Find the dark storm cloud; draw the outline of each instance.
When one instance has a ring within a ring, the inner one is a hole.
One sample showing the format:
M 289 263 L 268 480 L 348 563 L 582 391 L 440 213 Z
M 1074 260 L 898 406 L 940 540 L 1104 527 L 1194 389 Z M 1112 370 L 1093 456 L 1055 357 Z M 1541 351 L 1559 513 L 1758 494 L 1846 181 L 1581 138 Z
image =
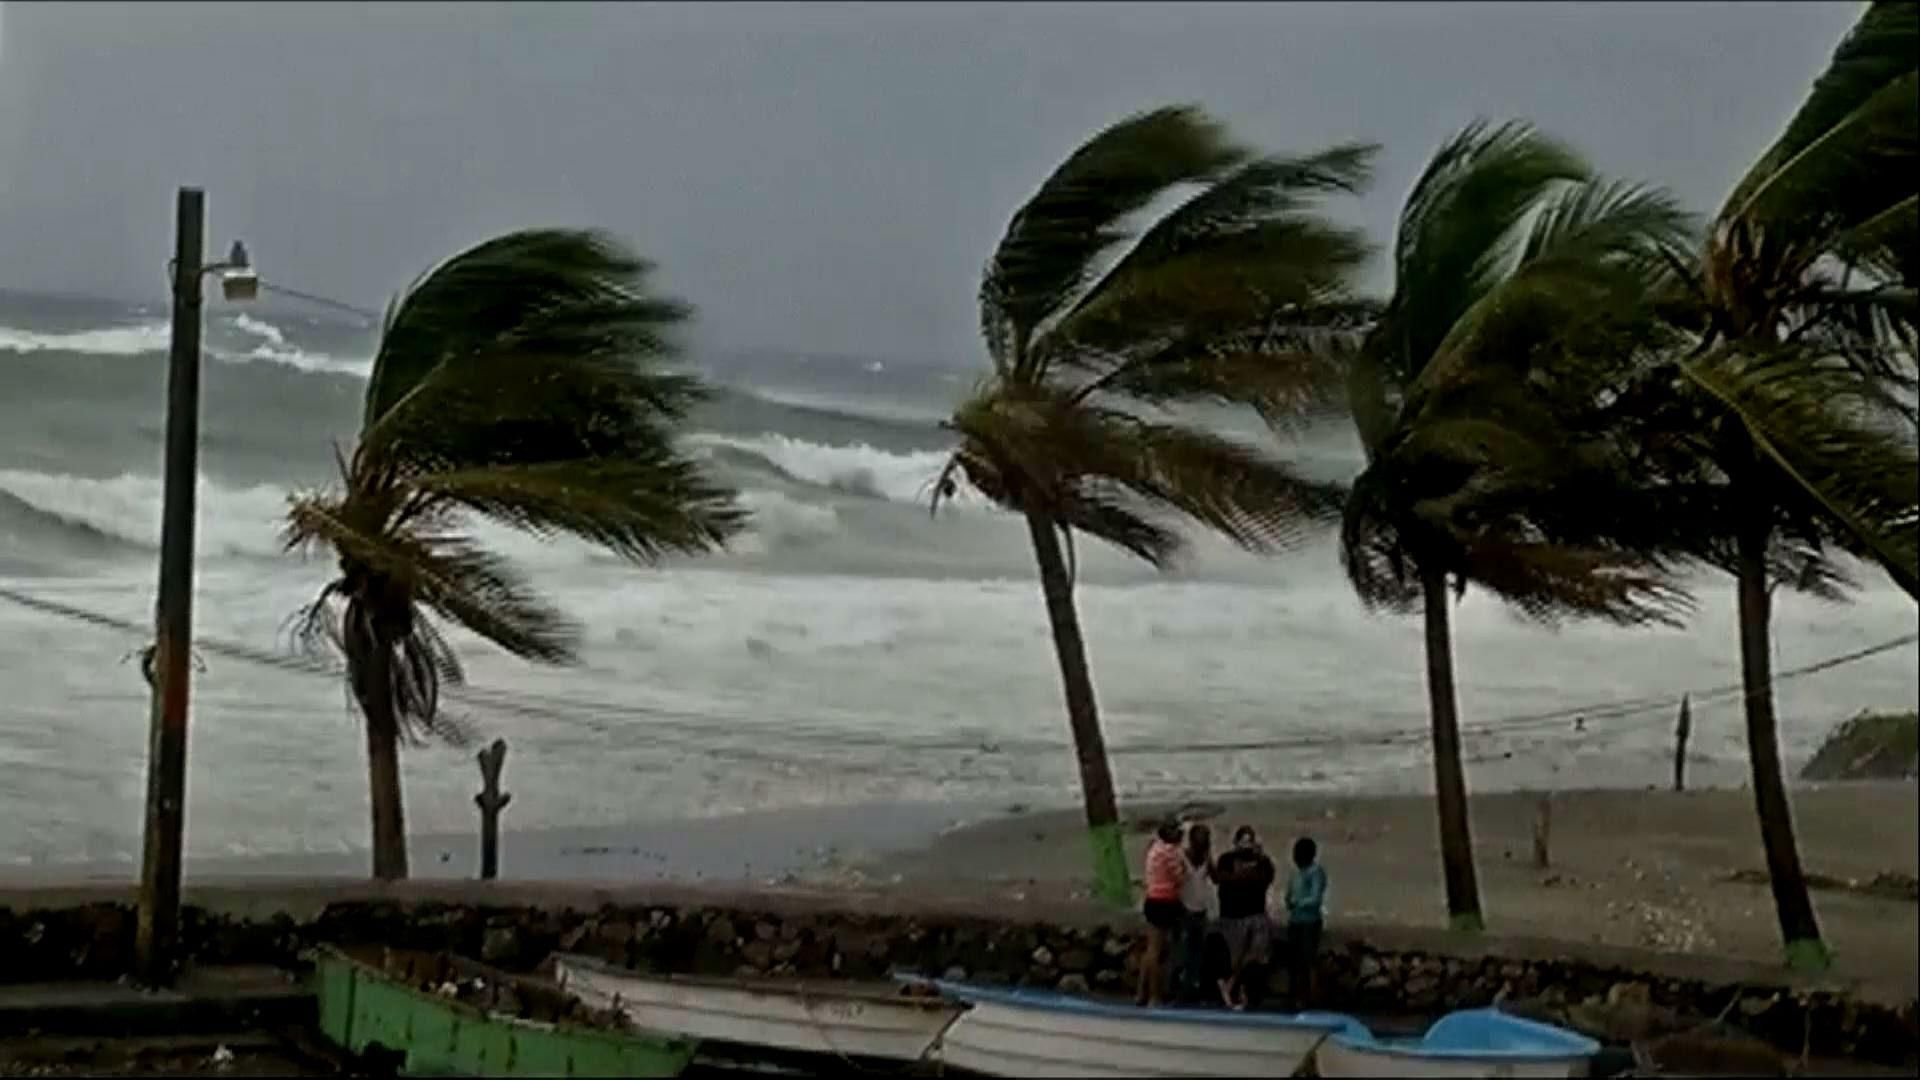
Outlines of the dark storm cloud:
M 1853 4 L 1331 5 L 841 5 L 5 4 L 0 21 L 0 286 L 149 298 L 160 292 L 174 185 L 195 182 L 208 188 L 213 245 L 245 236 L 270 279 L 374 306 L 437 258 L 492 231 L 530 224 L 590 224 L 614 229 L 662 264 L 665 285 L 699 304 L 705 341 L 950 362 L 974 356 L 976 274 L 1010 211 L 1080 137 L 1127 112 L 1173 101 L 1202 101 L 1263 146 L 1303 149 L 1359 137 L 1386 145 L 1377 190 L 1353 212 L 1383 238 L 1412 175 L 1439 139 L 1475 115 L 1526 117 L 1578 143 L 1607 171 L 1668 184 L 1693 206 L 1706 210 L 1779 128 L 1857 11 Z

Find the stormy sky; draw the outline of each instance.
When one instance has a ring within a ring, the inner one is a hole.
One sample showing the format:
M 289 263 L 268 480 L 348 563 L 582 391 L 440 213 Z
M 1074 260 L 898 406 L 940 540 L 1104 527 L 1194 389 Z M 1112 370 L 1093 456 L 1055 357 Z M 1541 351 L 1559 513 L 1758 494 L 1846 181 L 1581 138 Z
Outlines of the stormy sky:
M 976 278 L 1009 213 L 1082 137 L 1125 114 L 1166 103 L 1201 102 L 1261 148 L 1307 150 L 1338 140 L 1373 139 L 1385 145 L 1375 189 L 1349 212 L 1384 240 L 1412 177 L 1438 142 L 1474 116 L 1527 118 L 1577 144 L 1608 172 L 1667 184 L 1692 206 L 1706 211 L 1776 133 L 1859 10 L 1851 3 L 1342 4 L 567 5 L 563 4 L 5 3 L 0 25 L 0 288 L 152 299 L 162 295 L 174 186 L 188 182 L 208 189 L 211 248 L 245 237 L 267 279 L 373 307 L 440 258 L 493 232 L 534 224 L 607 227 L 662 265 L 662 285 L 699 305 L 702 343 L 947 363 L 977 360 Z

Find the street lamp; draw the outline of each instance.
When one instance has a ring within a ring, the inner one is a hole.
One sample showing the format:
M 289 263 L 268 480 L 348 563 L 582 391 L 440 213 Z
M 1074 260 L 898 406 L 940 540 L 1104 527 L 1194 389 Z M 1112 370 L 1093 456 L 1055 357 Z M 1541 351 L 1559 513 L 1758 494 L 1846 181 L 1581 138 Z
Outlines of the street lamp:
M 235 240 L 226 262 L 213 264 L 203 268 L 206 273 L 217 272 L 221 274 L 222 292 L 225 300 L 241 302 L 248 301 L 257 297 L 260 286 L 259 277 L 253 270 L 248 252 L 241 241 Z
M 177 194 L 175 256 L 171 266 L 172 315 L 167 407 L 161 558 L 152 662 L 146 666 L 152 687 L 148 785 L 136 943 L 136 974 L 149 988 L 171 984 L 177 968 L 191 643 L 191 618 L 201 354 L 202 278 L 219 273 L 225 299 L 246 301 L 258 293 L 258 280 L 244 246 L 236 241 L 226 261 L 203 266 L 204 192 L 182 187 Z

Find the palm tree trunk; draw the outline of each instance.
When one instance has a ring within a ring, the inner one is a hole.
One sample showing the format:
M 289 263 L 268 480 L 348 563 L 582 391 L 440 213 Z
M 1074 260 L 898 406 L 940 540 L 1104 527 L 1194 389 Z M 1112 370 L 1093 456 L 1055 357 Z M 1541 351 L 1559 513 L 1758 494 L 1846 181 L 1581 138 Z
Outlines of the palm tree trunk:
M 366 725 L 372 833 L 373 877 L 379 880 L 401 880 L 409 877 L 398 750 L 398 728 L 393 709 L 391 647 L 382 642 L 367 656 L 365 677 L 358 684 L 367 688 L 360 701 Z
M 1754 507 L 1738 538 L 1738 611 L 1743 690 L 1753 790 L 1773 898 L 1789 965 L 1798 968 L 1824 969 L 1831 959 L 1822 941 L 1801 864 L 1780 760 L 1771 673 L 1770 591 L 1765 558 L 1771 536 L 1766 514 L 1772 509 L 1763 502 Z
M 1036 557 L 1061 674 L 1076 753 L 1094 863 L 1096 897 L 1120 907 L 1130 905 L 1132 892 L 1119 822 L 1112 775 L 1099 720 L 1082 634 L 1073 600 L 1073 582 L 1067 568 L 1056 524 L 1041 514 L 1028 512 L 1026 517 Z
M 1465 782 L 1461 757 L 1456 695 L 1452 665 L 1448 584 L 1445 572 L 1423 571 L 1427 671 L 1432 731 L 1432 744 L 1442 859 L 1450 927 L 1475 933 L 1484 928 L 1476 880 Z

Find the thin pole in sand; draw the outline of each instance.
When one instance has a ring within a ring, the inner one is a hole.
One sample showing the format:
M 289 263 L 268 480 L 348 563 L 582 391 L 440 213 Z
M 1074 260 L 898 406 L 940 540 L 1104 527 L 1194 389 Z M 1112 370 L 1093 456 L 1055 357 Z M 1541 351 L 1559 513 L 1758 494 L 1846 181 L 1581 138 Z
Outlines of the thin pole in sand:
M 503 739 L 496 739 L 489 747 L 478 754 L 477 758 L 482 774 L 483 790 L 474 797 L 481 814 L 481 839 L 480 878 L 485 881 L 497 878 L 498 855 L 498 815 L 511 799 L 511 794 L 499 791 L 499 780 L 508 746 Z
M 1673 790 L 1677 792 L 1684 791 L 1684 776 L 1687 748 L 1691 730 L 1690 699 L 1688 695 L 1683 695 L 1676 727 L 1676 741 L 1673 764 Z

